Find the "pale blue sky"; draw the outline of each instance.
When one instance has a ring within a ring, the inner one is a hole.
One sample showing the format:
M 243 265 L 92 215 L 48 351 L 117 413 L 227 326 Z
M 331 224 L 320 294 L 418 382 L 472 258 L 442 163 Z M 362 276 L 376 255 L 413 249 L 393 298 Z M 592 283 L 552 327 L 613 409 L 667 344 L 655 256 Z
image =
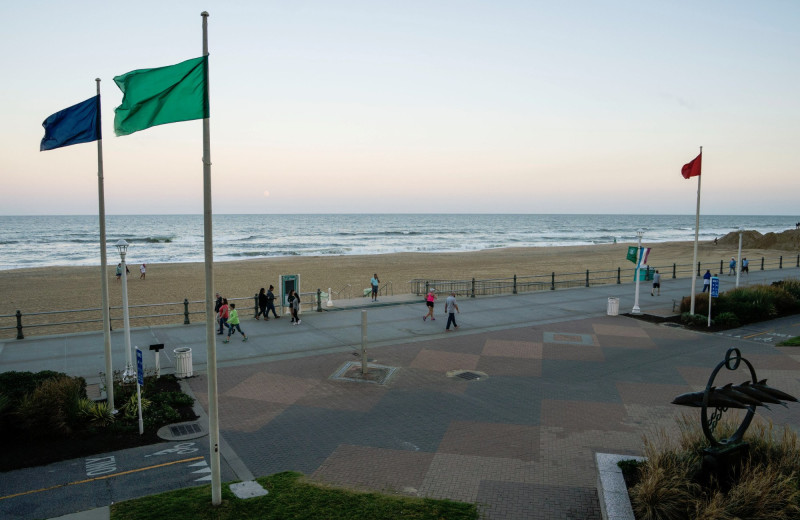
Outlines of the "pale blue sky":
M 94 142 L 40 153 L 41 122 L 50 114 L 95 95 L 95 77 L 101 77 L 106 213 L 202 213 L 201 121 L 165 125 L 120 138 L 113 135 L 113 110 L 122 99 L 112 77 L 136 69 L 168 65 L 201 55 L 201 10 L 209 11 L 213 212 L 217 213 L 420 212 L 561 213 L 695 213 L 697 181 L 682 179 L 679 169 L 704 147 L 702 214 L 797 214 L 800 160 L 800 1 L 781 1 L 463 1 L 406 1 L 400 2 L 349 1 L 157 2 L 5 2 L 0 9 L 5 29 L 0 33 L 2 84 L 0 214 L 93 214 L 97 212 L 97 151 Z

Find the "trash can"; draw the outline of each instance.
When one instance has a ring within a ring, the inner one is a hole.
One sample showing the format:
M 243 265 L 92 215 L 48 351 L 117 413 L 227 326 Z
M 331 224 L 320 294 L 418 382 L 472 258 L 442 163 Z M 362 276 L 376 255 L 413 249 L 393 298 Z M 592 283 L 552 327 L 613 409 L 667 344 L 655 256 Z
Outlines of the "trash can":
M 173 350 L 175 357 L 176 370 L 175 375 L 178 378 L 185 378 L 193 376 L 192 357 L 192 352 L 191 348 L 182 347 Z
M 610 316 L 617 316 L 619 309 L 619 298 L 613 297 L 609 297 L 608 300 L 607 314 Z

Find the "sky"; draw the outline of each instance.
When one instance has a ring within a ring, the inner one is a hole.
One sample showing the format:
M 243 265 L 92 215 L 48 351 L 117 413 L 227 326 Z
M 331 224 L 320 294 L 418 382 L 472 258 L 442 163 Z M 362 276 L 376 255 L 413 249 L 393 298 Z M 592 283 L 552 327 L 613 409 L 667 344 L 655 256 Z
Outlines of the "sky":
M 401 2 L 349 1 L 213 1 L 61 2 L 2 2 L 0 117 L 0 215 L 98 214 L 97 145 L 91 142 L 40 153 L 43 120 L 51 114 L 96 95 L 96 77 L 101 79 L 105 210 L 107 214 L 203 214 L 202 121 L 162 125 L 119 138 L 113 134 L 114 110 L 123 97 L 112 78 L 132 70 L 164 66 L 202 55 L 202 11 L 208 11 L 213 213 L 606 213 L 695 214 L 698 179 L 684 180 L 679 171 L 703 149 L 701 214 L 796 215 L 800 180 L 800 3 L 795 0 L 740 1 L 736 0 L 683 1 L 615 0 L 537 1 L 405 0 Z

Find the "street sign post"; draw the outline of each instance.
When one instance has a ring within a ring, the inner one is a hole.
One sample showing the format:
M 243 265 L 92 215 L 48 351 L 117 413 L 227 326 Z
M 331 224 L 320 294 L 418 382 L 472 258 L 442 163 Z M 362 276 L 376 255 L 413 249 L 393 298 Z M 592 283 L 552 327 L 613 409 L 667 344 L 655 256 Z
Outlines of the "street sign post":
M 142 351 L 136 346 L 137 372 L 137 403 L 138 407 L 139 429 L 140 436 L 143 434 L 143 422 L 141 400 L 141 387 L 144 383 L 143 356 Z
M 716 275 L 711 278 L 711 283 L 709 300 L 708 311 L 708 319 L 707 326 L 710 327 L 711 325 L 711 310 L 713 298 L 719 297 L 719 279 Z

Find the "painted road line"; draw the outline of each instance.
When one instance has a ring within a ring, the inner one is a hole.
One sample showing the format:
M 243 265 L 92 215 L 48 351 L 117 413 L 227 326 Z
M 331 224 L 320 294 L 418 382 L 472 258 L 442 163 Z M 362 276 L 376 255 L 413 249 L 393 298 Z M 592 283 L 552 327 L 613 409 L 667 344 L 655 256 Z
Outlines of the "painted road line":
M 746 336 L 743 336 L 742 339 L 748 339 L 761 335 L 766 334 L 770 331 L 763 331 L 758 333 Z
M 63 487 L 91 482 L 143 471 L 176 464 L 196 461 L 205 458 L 202 456 L 201 456 L 175 461 L 155 465 L 121 472 L 113 474 L 100 476 L 88 479 L 61 484 L 48 487 L 14 494 L 0 497 L 0 500 L 10 499 L 15 497 L 47 491 Z

